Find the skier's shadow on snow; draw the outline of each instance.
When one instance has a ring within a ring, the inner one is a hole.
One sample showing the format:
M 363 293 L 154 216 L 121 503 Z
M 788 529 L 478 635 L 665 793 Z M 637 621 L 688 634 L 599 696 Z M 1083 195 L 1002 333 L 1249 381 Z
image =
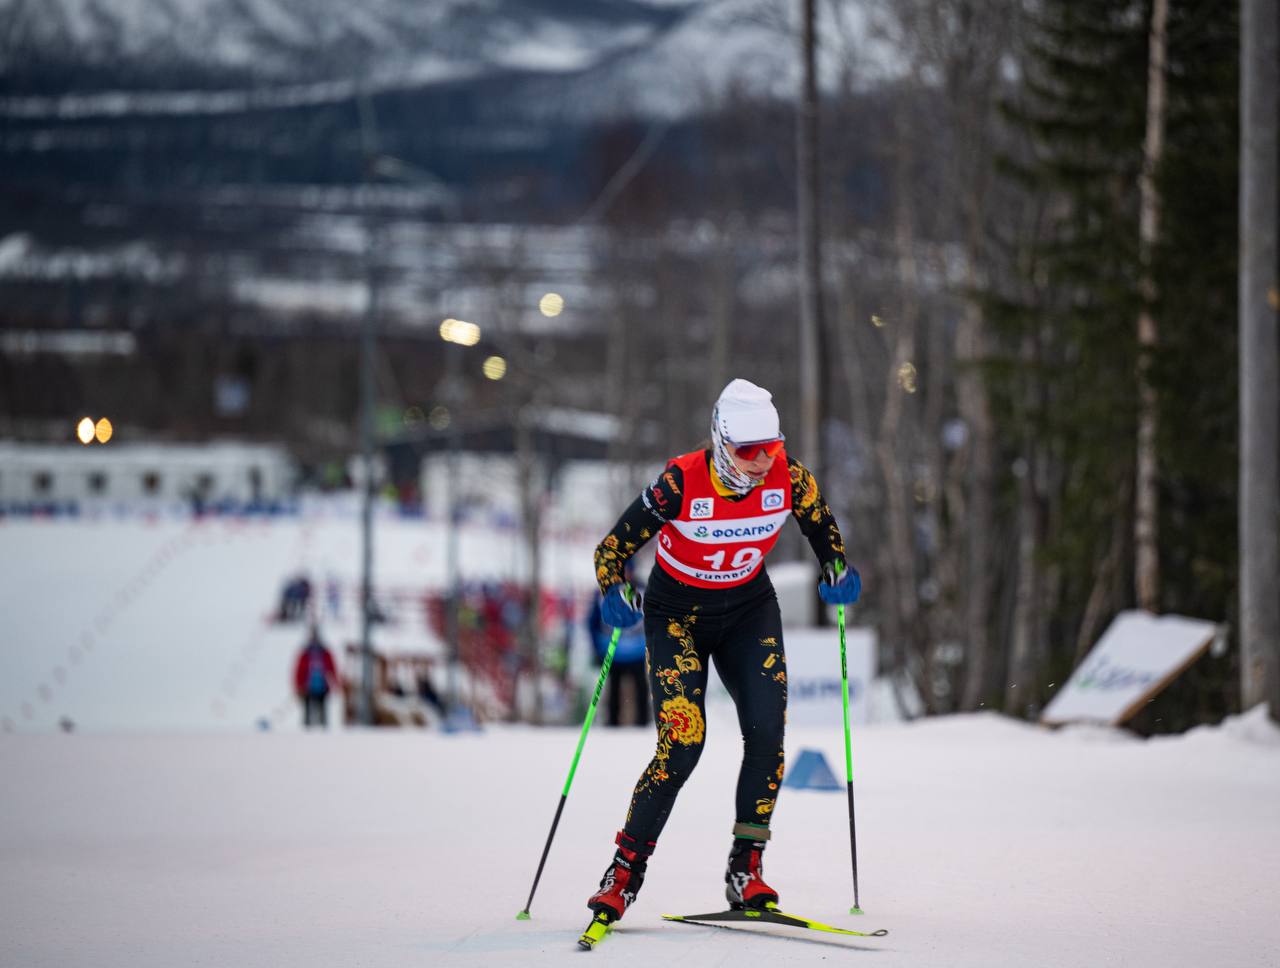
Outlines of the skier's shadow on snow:
M 849 951 L 879 953 L 894 950 L 886 947 L 872 947 L 861 943 L 846 941 L 836 938 L 814 937 L 807 935 L 795 935 L 770 932 L 755 927 L 745 928 L 709 923 L 694 923 L 674 921 L 670 925 L 687 928 L 708 928 L 728 931 L 748 936 L 782 942 L 806 944 Z M 628 926 L 612 929 L 622 935 L 660 935 L 669 936 L 669 932 L 662 927 L 650 927 Z

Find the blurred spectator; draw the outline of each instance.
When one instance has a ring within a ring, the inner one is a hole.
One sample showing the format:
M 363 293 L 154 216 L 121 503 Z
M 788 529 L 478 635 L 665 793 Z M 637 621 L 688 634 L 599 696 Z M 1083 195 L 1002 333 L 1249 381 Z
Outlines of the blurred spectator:
M 301 573 L 286 583 L 282 590 L 278 616 L 279 621 L 286 622 L 305 618 L 311 595 L 311 583 L 306 573 Z
M 367 610 L 369 621 L 373 624 L 385 624 L 389 622 L 389 616 L 379 603 L 376 596 L 371 590 L 367 597 L 362 590 L 360 594 L 360 598 L 362 602 L 367 602 Z
M 574 634 L 574 627 L 577 620 L 577 597 L 571 594 L 560 594 L 550 590 L 544 594 L 542 613 L 543 669 L 558 679 L 561 690 L 567 694 L 570 689 L 570 659 Z
M 327 726 L 327 698 L 331 689 L 340 688 L 341 683 L 333 656 L 321 639 L 317 628 L 312 625 L 309 638 L 299 654 L 294 675 L 295 690 L 303 707 L 303 723 L 305 727 L 319 726 L 323 728 Z
M 435 687 L 432 680 L 433 661 L 425 658 L 416 664 L 416 679 L 418 695 L 421 700 L 435 710 L 442 720 L 446 718 L 447 714 L 445 704 Z
M 629 682 L 635 713 L 635 725 L 644 726 L 649 723 L 651 704 L 645 670 L 645 640 L 643 623 L 622 629 L 615 650 L 608 681 L 608 726 L 621 726 L 623 681 Z M 598 663 L 603 663 L 614 629 L 604 622 L 601 616 L 602 597 L 598 595 L 588 616 L 588 626 Z M 644 589 L 633 579 L 629 566 L 625 577 L 641 593 Z
M 340 617 L 342 592 L 340 579 L 335 574 L 330 574 L 326 579 L 325 588 L 326 602 L 331 619 L 336 619 Z
M 515 710 L 517 686 L 522 677 L 530 673 L 531 658 L 528 643 L 530 612 L 534 602 L 529 587 L 510 581 L 468 581 L 458 585 L 456 642 L 450 627 L 450 595 L 434 589 L 421 597 L 420 606 L 429 630 L 444 643 L 446 655 L 457 662 L 471 683 L 483 683 L 492 716 L 508 716 Z M 568 644 L 573 634 L 569 624 L 578 622 L 577 597 L 544 587 L 539 601 L 537 634 L 543 673 L 550 685 L 559 687 L 561 693 L 568 693 Z

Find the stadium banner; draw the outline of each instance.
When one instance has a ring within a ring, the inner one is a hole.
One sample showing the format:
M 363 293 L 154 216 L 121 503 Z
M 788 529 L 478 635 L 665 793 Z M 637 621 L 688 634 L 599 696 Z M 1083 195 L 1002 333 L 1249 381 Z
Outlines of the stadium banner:
M 767 649 L 761 648 L 762 672 L 766 674 L 785 674 L 787 686 L 787 724 L 792 725 L 821 725 L 839 729 L 842 722 L 841 678 L 839 633 L 835 626 L 826 628 L 812 627 L 788 627 L 784 630 L 785 666 L 775 659 L 771 665 Z M 864 724 L 871 721 L 871 686 L 875 673 L 877 636 L 872 628 L 846 628 L 846 649 L 849 684 L 851 724 Z M 711 676 L 708 698 L 713 702 L 731 702 L 717 676 Z

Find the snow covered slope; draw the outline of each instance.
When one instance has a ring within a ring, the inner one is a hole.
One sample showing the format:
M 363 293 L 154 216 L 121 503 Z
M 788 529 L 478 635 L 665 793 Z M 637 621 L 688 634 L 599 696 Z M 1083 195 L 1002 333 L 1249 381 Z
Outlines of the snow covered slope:
M 675 11 L 636 0 L 503 0 L 481 4 L 473 0 L 360 0 L 145 0 L 0 0 L 0 62 L 10 74 L 32 63 L 61 61 L 102 68 L 130 66 L 137 75 L 174 70 L 211 76 L 241 74 L 268 80 L 315 80 L 364 74 L 413 82 L 455 79 L 494 70 L 573 70 L 583 68 L 616 50 L 643 42 L 673 19 Z
M 165 968 L 195 964 L 238 968 L 552 966 L 580 956 L 573 942 L 587 920 L 584 904 L 606 863 L 633 784 L 652 750 L 648 731 L 596 727 L 590 736 L 528 921 L 518 921 L 572 754 L 577 730 L 502 728 L 451 738 L 432 733 L 173 735 L 0 735 L 0 964 L 27 968 Z M 988 715 L 865 728 L 854 739 L 862 918 L 845 915 L 851 900 L 846 803 L 843 792 L 782 791 L 766 870 L 789 908 L 855 929 L 888 928 L 885 938 L 786 937 L 790 929 L 763 928 L 758 935 L 662 922 L 659 914 L 720 908 L 739 745 L 735 723 L 711 718 L 706 752 L 673 813 L 636 906 L 591 957 L 591 965 L 872 965 L 876 968 L 1272 968 L 1280 952 L 1280 736 L 1255 715 L 1228 727 L 1144 742 L 1097 730 L 1052 733 Z M 788 754 L 815 747 L 841 769 L 840 724 L 828 729 L 789 730 Z
M 577 728 L 496 727 L 451 738 L 432 731 L 299 733 L 286 680 L 301 628 L 266 626 L 282 578 L 300 567 L 350 583 L 358 555 L 355 518 L 336 514 L 270 521 L 137 519 L 66 522 L 0 521 L 0 719 L 0 965 L 27 968 L 165 968 L 193 964 L 241 968 L 551 966 L 569 958 L 636 778 L 652 753 L 652 732 L 594 726 L 528 922 L 518 921 L 577 739 Z M 987 714 L 855 729 L 854 750 L 862 918 L 853 919 L 844 793 L 782 790 L 767 873 L 793 911 L 856 929 L 889 928 L 885 939 L 787 938 L 788 928 L 761 928 L 761 936 L 661 922 L 659 914 L 718 908 L 739 756 L 738 725 L 725 705 L 709 705 L 707 750 L 670 820 L 639 901 L 591 964 L 816 965 L 865 959 L 877 968 L 1206 968 L 1275 968 L 1280 947 L 1280 732 L 1256 710 L 1217 727 L 1146 741 L 1099 727 L 1047 731 Z M 438 523 L 379 520 L 376 575 L 386 585 L 437 585 L 443 577 Z M 523 557 L 510 532 L 468 528 L 460 551 L 469 576 L 519 575 Z M 542 561 L 547 582 L 590 589 L 593 538 L 559 524 Z M 816 748 L 842 773 L 841 724 L 789 728 L 788 757 Z M 52 732 L 62 713 L 78 721 L 73 735 Z M 253 721 L 276 710 L 275 729 L 253 732 Z
M 798 86 L 797 4 L 782 0 L 374 0 L 354 4 L 338 0 L 0 0 L 0 80 L 7 80 L 11 96 L 0 97 L 0 116 L 31 119 L 155 114 L 228 113 L 349 101 L 361 88 L 375 91 L 447 84 L 483 84 L 497 76 L 518 74 L 501 88 L 502 110 L 517 116 L 580 120 L 640 114 L 674 119 L 704 110 L 730 93 L 792 97 Z M 845 77 L 862 87 L 897 75 L 902 69 L 896 52 L 876 34 L 863 3 L 821 6 L 820 74 L 828 89 Z M 476 87 L 479 98 L 493 100 L 495 91 Z
M 59 521 L 0 520 L 0 615 L 4 616 L 0 648 L 0 731 L 52 731 L 65 716 L 81 730 L 244 730 L 262 719 L 292 728 L 296 722 L 290 675 L 305 628 L 270 623 L 284 581 L 304 571 L 319 588 L 332 579 L 343 590 L 339 616 L 324 614 L 323 633 L 336 649 L 360 639 L 355 603 L 360 571 L 360 524 L 354 513 L 330 513 L 275 519 L 210 518 L 200 521 L 166 517 Z M 375 648 L 388 652 L 435 651 L 439 646 L 422 621 L 421 595 L 445 586 L 445 526 L 438 520 L 403 519 L 388 513 L 378 518 L 375 537 L 375 590 L 397 622 L 375 629 Z M 463 527 L 459 539 L 462 574 L 470 580 L 518 580 L 527 574 L 527 555 L 514 527 Z M 606 525 L 565 531 L 563 518 L 543 542 L 543 586 L 562 592 L 590 593 L 594 586 L 592 551 Z
M 580 118 L 636 114 L 673 119 L 709 109 L 730 96 L 752 96 L 794 100 L 801 84 L 799 4 L 784 0 L 711 0 L 691 7 L 686 16 L 645 43 L 624 50 L 579 75 L 559 82 L 567 93 L 556 102 L 558 112 Z M 817 55 L 819 84 L 829 91 L 846 82 L 859 90 L 899 77 L 905 68 L 900 54 L 876 31 L 869 4 L 857 1 L 817 5 L 820 42 Z

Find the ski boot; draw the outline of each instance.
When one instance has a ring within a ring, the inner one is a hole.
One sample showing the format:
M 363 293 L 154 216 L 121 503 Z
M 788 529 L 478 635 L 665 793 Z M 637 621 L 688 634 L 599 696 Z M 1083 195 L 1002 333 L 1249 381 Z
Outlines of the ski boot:
M 642 844 L 620 830 L 615 840 L 618 847 L 601 880 L 598 891 L 588 899 L 588 907 L 593 913 L 593 920 L 579 940 L 579 945 L 588 951 L 603 937 L 613 923 L 622 917 L 626 910 L 634 901 L 643 882 L 647 861 L 655 846 L 653 842 Z
M 762 863 L 762 853 L 771 834 L 767 826 L 739 822 L 734 828 L 735 841 L 730 853 L 725 877 L 726 885 L 726 897 L 732 910 L 756 909 L 762 910 L 777 906 L 778 893 L 763 880 Z

